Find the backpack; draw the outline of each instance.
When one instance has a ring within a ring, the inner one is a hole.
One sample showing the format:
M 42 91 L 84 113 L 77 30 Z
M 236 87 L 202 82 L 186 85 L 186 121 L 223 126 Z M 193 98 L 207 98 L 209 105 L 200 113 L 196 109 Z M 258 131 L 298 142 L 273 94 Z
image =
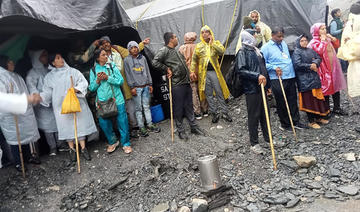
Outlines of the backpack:
M 244 92 L 243 91 L 242 86 L 242 82 L 240 77 L 238 73 L 237 74 L 235 69 L 236 65 L 236 59 L 233 61 L 232 61 L 229 69 L 227 74 L 225 78 L 226 83 L 231 94 L 234 98 L 240 97 Z

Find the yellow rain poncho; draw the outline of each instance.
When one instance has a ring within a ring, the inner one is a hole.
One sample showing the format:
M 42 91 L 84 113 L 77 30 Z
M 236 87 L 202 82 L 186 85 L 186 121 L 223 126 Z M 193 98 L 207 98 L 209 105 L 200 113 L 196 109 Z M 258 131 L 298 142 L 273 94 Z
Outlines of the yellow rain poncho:
M 206 43 L 202 36 L 200 32 L 200 38 L 201 42 L 196 45 L 193 56 L 191 64 L 191 72 L 196 72 L 198 69 L 198 75 L 199 97 L 202 102 L 205 98 L 205 88 L 207 68 L 209 61 L 214 68 L 222 90 L 224 98 L 225 99 L 229 98 L 230 93 L 220 69 L 219 58 L 225 51 L 224 47 L 219 40 L 214 40 L 212 45 Z M 212 31 L 209 27 L 205 25 L 200 31 L 209 30 L 213 38 L 215 37 Z
M 341 46 L 338 50 L 338 58 L 349 61 L 349 64 L 347 74 L 348 92 L 351 97 L 355 97 L 360 95 L 360 15 L 356 15 L 351 13 L 350 12 L 348 21 L 342 35 L 342 39 Z

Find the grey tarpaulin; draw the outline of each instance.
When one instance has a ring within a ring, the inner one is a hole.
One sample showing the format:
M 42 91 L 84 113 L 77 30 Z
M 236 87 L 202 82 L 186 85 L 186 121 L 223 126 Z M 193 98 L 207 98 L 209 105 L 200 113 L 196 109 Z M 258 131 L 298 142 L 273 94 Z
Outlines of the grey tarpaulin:
M 234 54 L 237 41 L 242 25 L 242 16 L 248 15 L 250 11 L 256 9 L 261 13 L 261 20 L 265 23 L 272 27 L 276 25 L 283 26 L 286 31 L 286 41 L 293 42 L 298 35 L 304 33 L 309 33 L 311 25 L 316 22 L 324 22 L 325 18 L 325 14 L 326 0 L 270 0 L 266 1 L 262 0 L 238 0 L 238 6 L 232 33 L 230 34 L 229 45 L 226 54 Z M 201 13 L 202 7 L 202 0 L 155 0 L 155 2 L 148 3 L 126 10 L 134 25 L 143 12 L 149 7 L 138 23 L 138 31 L 141 37 L 151 37 L 152 42 L 148 47 L 153 51 L 157 51 L 163 44 L 163 34 L 168 31 L 172 31 L 178 35 L 180 43 L 183 43 L 183 36 L 185 32 L 192 31 L 199 33 L 202 23 Z M 216 38 L 225 44 L 235 4 L 235 0 L 205 0 L 204 15 L 205 23 L 212 28 Z
M 0 0 L 0 33 L 22 33 L 39 34 L 43 33 L 48 35 L 58 36 L 62 34 L 74 31 L 85 31 L 112 27 L 133 26 L 125 11 L 120 4 L 118 0 L 45 0 L 38 1 L 30 0 Z

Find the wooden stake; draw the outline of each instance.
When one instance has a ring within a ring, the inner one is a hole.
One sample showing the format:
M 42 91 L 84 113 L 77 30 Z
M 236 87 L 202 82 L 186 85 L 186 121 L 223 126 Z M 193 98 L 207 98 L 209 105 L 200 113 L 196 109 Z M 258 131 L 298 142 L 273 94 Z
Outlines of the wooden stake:
M 172 84 L 171 80 L 172 81 L 170 77 L 169 79 L 169 89 L 170 105 L 170 110 L 171 126 L 171 138 L 173 143 L 174 141 L 174 131 L 173 116 L 173 110 L 172 95 Z
M 274 168 L 274 170 L 277 170 L 277 164 L 276 160 L 274 147 L 272 137 L 272 133 L 270 123 L 269 117 L 267 104 L 267 100 L 265 94 L 264 86 L 265 85 L 261 84 L 261 88 L 263 101 L 265 114 L 266 118 L 267 127 L 268 129 L 268 133 L 270 141 L 270 145 L 271 149 L 273 162 Z
M 284 89 L 281 77 L 279 76 L 278 75 L 279 81 L 283 95 L 287 109 L 288 114 L 290 122 L 293 132 L 296 142 L 298 142 L 296 133 L 293 122 L 290 111 L 288 104 L 288 103 Z
M 77 159 L 78 172 L 80 175 L 80 162 L 79 151 L 79 147 L 77 133 L 77 120 L 76 113 L 73 113 L 74 120 L 74 124 L 75 142 L 76 153 Z M 71 88 L 75 87 L 74 86 L 73 80 L 72 76 L 70 76 L 71 82 Z
M 15 124 L 16 128 L 16 133 L 18 144 L 20 159 L 21 160 L 22 174 L 24 179 L 26 178 L 25 171 L 24 161 L 23 156 L 21 142 L 20 133 L 18 123 L 18 116 L 16 115 L 14 115 Z M 13 86 L 11 82 L 10 87 L 10 93 L 13 93 Z

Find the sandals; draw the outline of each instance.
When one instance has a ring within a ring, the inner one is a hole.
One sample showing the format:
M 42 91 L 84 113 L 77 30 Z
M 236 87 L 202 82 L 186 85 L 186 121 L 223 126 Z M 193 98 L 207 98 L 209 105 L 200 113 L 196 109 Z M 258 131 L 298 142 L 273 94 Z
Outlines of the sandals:
M 118 141 L 112 145 L 109 145 L 107 148 L 107 153 L 109 153 L 109 154 L 114 152 L 119 144 L 119 141 Z
M 129 146 L 124 146 L 123 149 L 126 154 L 130 154 L 132 152 L 132 148 Z
M 311 128 L 315 129 L 319 129 L 322 127 L 318 126 L 320 125 L 314 122 L 311 123 L 310 123 L 307 125 Z
M 329 123 L 329 120 L 324 119 L 320 118 L 321 119 L 317 119 L 316 122 L 321 124 L 325 125 Z

